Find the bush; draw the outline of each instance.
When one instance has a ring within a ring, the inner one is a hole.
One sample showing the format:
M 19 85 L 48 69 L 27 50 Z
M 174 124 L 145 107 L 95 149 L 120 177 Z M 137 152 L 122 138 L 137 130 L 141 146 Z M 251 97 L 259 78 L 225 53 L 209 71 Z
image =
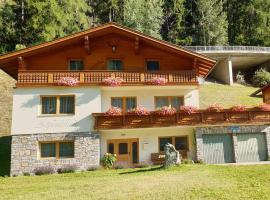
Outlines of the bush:
M 113 166 L 116 161 L 116 154 L 114 154 L 106 153 L 102 159 L 101 161 L 103 166 L 108 169 L 113 167 Z
M 204 164 L 203 160 L 199 159 L 201 160 L 197 160 L 196 163 L 199 164 Z
M 244 75 L 242 72 L 238 71 L 238 73 L 236 75 L 236 81 L 237 83 L 245 85 L 246 83 Z
M 182 162 L 182 164 L 194 164 L 194 161 L 190 159 L 183 159 Z
M 77 166 L 75 165 L 68 165 L 64 166 L 58 169 L 57 171 L 59 174 L 66 173 L 73 173 L 77 170 Z
M 262 68 L 256 71 L 254 76 L 253 77 L 253 82 L 254 86 L 261 87 L 262 87 L 268 84 L 269 82 L 270 84 L 270 73 L 265 69 Z
M 95 171 L 100 169 L 100 166 L 91 166 L 87 168 L 87 171 Z
M 140 163 L 135 167 L 138 168 L 146 168 L 150 167 L 150 165 L 146 163 Z
M 55 173 L 55 169 L 53 167 L 49 166 L 41 166 L 43 167 L 38 167 L 34 169 L 33 173 L 36 175 L 40 175 L 53 174 Z
M 242 105 L 235 105 L 231 107 L 230 110 L 234 112 L 243 112 L 247 110 L 246 106 Z
M 29 172 L 25 172 L 24 171 L 23 176 L 30 176 L 30 173 Z

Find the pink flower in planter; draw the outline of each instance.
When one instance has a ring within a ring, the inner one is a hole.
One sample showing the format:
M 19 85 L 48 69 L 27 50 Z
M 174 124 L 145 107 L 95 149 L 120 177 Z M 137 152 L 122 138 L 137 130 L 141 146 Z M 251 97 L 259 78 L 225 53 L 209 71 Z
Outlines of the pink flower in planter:
M 79 82 L 77 78 L 69 77 L 61 77 L 56 81 L 57 85 L 62 86 L 74 86 L 78 85 Z
M 176 109 L 172 107 L 169 107 L 165 106 L 163 107 L 162 107 L 156 110 L 155 112 L 159 115 L 165 116 L 172 115 L 176 113 Z
M 194 106 L 190 106 L 186 105 L 187 106 L 182 106 L 180 107 L 180 111 L 188 114 L 196 113 L 198 110 L 198 108 Z
M 230 108 L 231 111 L 236 112 L 243 112 L 247 110 L 247 107 L 243 105 L 242 105 L 238 104 L 240 105 L 235 105 Z
M 139 106 L 136 108 L 128 111 L 128 113 L 133 114 L 140 115 L 138 116 L 145 115 L 149 115 L 150 113 L 147 108 L 146 108 L 142 106 Z
M 209 105 L 206 110 L 206 111 L 211 112 L 220 112 L 224 110 L 224 107 L 218 104 L 214 103 L 214 104 Z
M 110 107 L 105 113 L 105 115 L 111 116 L 120 115 L 122 114 L 122 110 L 120 108 L 116 107 L 112 107 L 114 106 Z
M 103 83 L 109 86 L 114 87 L 121 85 L 124 81 L 122 78 L 117 77 L 115 78 L 113 77 L 109 77 L 105 79 L 104 78 Z
M 151 82 L 153 85 L 163 85 L 167 84 L 168 80 L 165 78 L 160 77 L 156 77 L 152 79 Z
M 254 108 L 262 111 L 270 111 L 270 104 L 263 103 L 259 105 Z

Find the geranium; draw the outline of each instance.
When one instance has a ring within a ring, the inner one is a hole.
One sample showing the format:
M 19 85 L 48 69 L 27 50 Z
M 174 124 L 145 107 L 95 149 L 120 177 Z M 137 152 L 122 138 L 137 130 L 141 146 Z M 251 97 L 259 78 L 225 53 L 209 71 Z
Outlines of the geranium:
M 198 110 L 198 108 L 194 106 L 190 106 L 186 105 L 187 106 L 181 106 L 180 109 L 181 112 L 184 112 L 188 114 L 196 113 Z
M 254 108 L 261 110 L 262 111 L 270 111 L 270 104 L 263 103 L 259 105 Z
M 122 84 L 122 82 L 123 82 L 125 81 L 121 78 L 117 77 L 116 78 L 112 77 L 109 77 L 103 80 L 104 84 L 108 85 L 109 86 L 114 87 L 118 86 Z
M 206 110 L 210 112 L 219 112 L 224 110 L 224 107 L 218 104 L 214 103 L 214 104 L 209 105 Z
M 162 107 L 156 110 L 156 113 L 159 115 L 165 116 L 170 115 L 172 115 L 176 113 L 176 109 L 172 107 L 169 107 L 166 106 Z
M 128 113 L 133 114 L 140 115 L 138 116 L 145 115 L 149 115 L 150 113 L 147 108 L 146 108 L 142 106 L 139 106 L 136 108 L 128 111 Z
M 168 80 L 165 78 L 160 77 L 156 77 L 152 79 L 151 82 L 152 84 L 157 85 L 163 85 L 167 84 Z
M 122 114 L 122 110 L 120 108 L 116 107 L 113 107 L 113 106 L 109 108 L 105 113 L 105 114 L 109 116 L 120 115 Z
M 62 86 L 76 86 L 79 82 L 80 81 L 76 78 L 70 77 L 62 77 L 60 78 L 56 81 L 57 85 Z
M 243 105 L 242 105 L 238 104 L 240 105 L 235 105 L 230 108 L 231 111 L 238 112 L 243 112 L 247 110 L 247 107 Z

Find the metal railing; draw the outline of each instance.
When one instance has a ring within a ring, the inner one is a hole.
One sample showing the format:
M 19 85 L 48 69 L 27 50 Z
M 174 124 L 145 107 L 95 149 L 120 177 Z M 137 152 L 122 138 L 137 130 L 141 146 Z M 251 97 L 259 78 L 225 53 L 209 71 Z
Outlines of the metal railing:
M 252 46 L 184 46 L 184 48 L 197 52 L 201 52 L 220 51 L 225 52 L 223 51 L 233 52 L 237 52 L 241 51 L 248 52 L 267 53 L 270 53 L 270 47 L 266 47 Z

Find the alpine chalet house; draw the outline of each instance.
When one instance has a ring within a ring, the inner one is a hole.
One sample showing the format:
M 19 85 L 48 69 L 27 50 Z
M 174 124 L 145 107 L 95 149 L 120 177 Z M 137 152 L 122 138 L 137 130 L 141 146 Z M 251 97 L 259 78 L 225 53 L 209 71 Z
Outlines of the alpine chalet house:
M 19 175 L 25 173 L 31 173 L 40 166 L 51 166 L 57 169 L 67 165 L 75 165 L 80 169 L 86 169 L 100 164 L 100 160 L 106 152 L 117 154 L 117 163 L 122 165 L 135 166 L 141 163 L 161 163 L 164 146 L 167 142 L 172 143 L 181 154 L 185 158 L 212 163 L 224 163 L 258 161 L 267 160 L 270 154 L 270 133 L 268 127 L 270 120 L 270 111 L 250 110 L 240 112 L 225 110 L 217 112 L 206 110 L 196 110 L 195 107 L 199 107 L 199 84 L 198 80 L 206 78 L 215 65 L 216 61 L 208 57 L 193 52 L 183 48 L 113 23 L 109 23 L 101 26 L 28 48 L 6 54 L 0 56 L 0 67 L 18 81 L 13 96 L 12 137 L 11 175 Z

